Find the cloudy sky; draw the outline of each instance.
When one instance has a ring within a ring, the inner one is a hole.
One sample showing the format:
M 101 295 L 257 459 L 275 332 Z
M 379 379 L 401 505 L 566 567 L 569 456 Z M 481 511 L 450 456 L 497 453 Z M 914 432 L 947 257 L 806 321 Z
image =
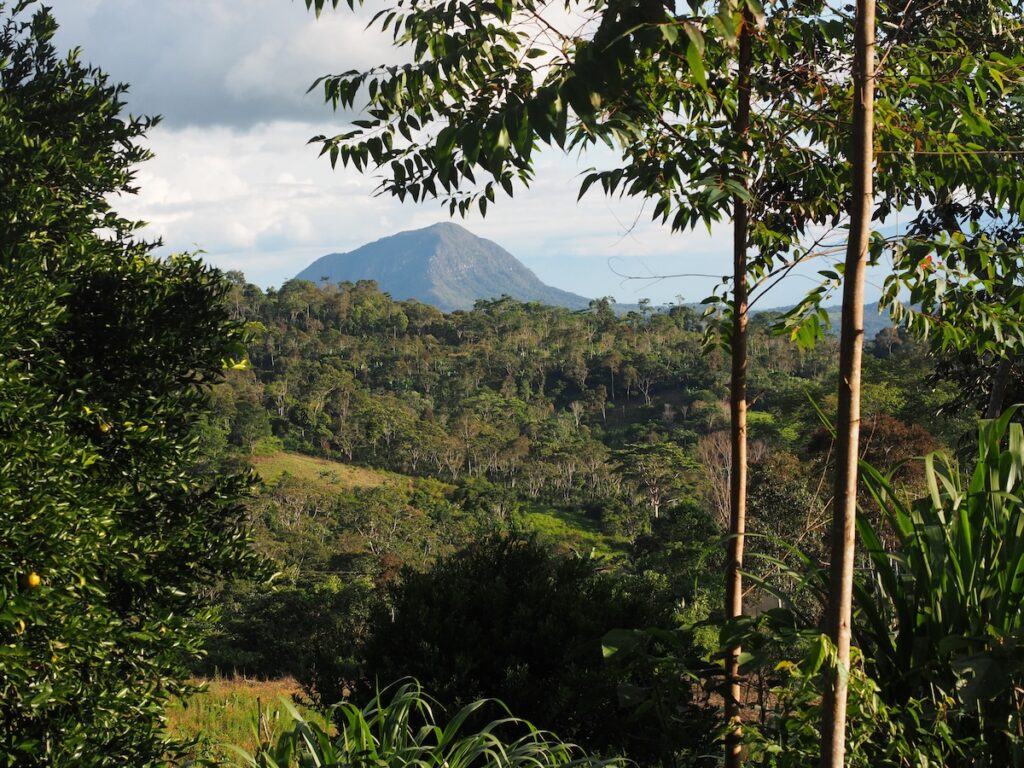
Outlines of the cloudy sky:
M 132 113 L 163 115 L 163 121 L 148 137 L 156 157 L 139 170 L 140 195 L 118 202 L 120 212 L 150 222 L 147 234 L 162 237 L 170 250 L 203 249 L 211 262 L 225 269 L 241 269 L 251 281 L 264 286 L 280 285 L 324 253 L 349 250 L 387 235 L 448 219 L 438 202 L 415 205 L 372 195 L 377 180 L 350 170 L 334 171 L 307 141 L 312 135 L 340 133 L 344 121 L 305 89 L 320 75 L 396 60 L 387 40 L 364 30 L 367 15 L 327 11 L 316 21 L 302 0 L 48 0 L 61 27 L 57 43 L 64 48 L 81 46 L 84 59 L 105 69 L 115 79 L 130 84 L 128 103 Z M 608 200 L 595 191 L 576 204 L 581 171 L 608 161 L 599 155 L 577 158 L 549 152 L 541 156 L 535 185 L 489 210 L 486 220 L 474 215 L 460 223 L 507 248 L 549 284 L 589 296 L 609 295 L 629 304 L 644 296 L 658 303 L 677 300 L 698 301 L 709 293 L 716 280 L 688 277 L 626 281 L 621 275 L 724 274 L 730 270 L 730 238 L 727 228 L 674 235 L 652 222 L 639 201 Z M 813 284 L 797 277 L 764 301 L 764 307 L 792 302 Z

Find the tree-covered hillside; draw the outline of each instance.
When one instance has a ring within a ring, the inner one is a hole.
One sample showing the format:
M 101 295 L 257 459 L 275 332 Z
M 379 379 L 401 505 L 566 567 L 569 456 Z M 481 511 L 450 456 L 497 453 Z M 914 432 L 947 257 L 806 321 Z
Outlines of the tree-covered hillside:
M 376 650 L 399 621 L 423 627 L 423 650 L 433 647 L 427 626 L 439 618 L 412 619 L 401 611 L 429 609 L 415 594 L 467 589 L 443 580 L 462 578 L 461 557 L 497 574 L 504 566 L 493 558 L 517 556 L 487 541 L 534 536 L 599 568 L 614 596 L 644 592 L 650 621 L 666 626 L 712 618 L 721 602 L 723 542 L 728 520 L 729 454 L 726 360 L 714 345 L 706 346 L 707 322 L 688 306 L 616 314 L 611 300 L 595 301 L 583 312 L 501 299 L 448 315 L 421 303 L 394 301 L 371 282 L 320 287 L 298 280 L 266 293 L 233 273 L 228 309 L 250 328 L 249 368 L 235 371 L 214 391 L 215 413 L 198 427 L 211 457 L 233 456 L 258 467 L 268 484 L 251 508 L 260 548 L 285 573 L 281 590 L 271 595 L 241 583 L 223 594 L 227 623 L 206 667 L 265 675 L 294 674 L 325 701 L 347 692 L 358 697 L 395 674 L 425 674 L 438 664 L 389 646 L 387 659 Z M 824 556 L 831 438 L 823 419 L 834 412 L 835 341 L 828 339 L 806 352 L 772 329 L 774 317 L 763 313 L 751 323 L 751 574 L 769 579 L 796 562 L 781 542 L 795 544 L 817 562 Z M 877 337 L 866 364 L 864 457 L 885 469 L 959 439 L 968 422 L 937 413 L 954 398 L 954 388 L 937 377 L 926 349 L 895 330 Z M 520 712 L 592 746 L 651 756 L 646 745 L 613 730 L 614 707 L 600 729 L 582 729 L 555 711 L 531 705 L 520 686 L 492 688 L 466 680 L 447 689 L 441 671 L 430 687 L 451 697 L 496 694 L 517 703 Z M 896 470 L 902 494 L 921 489 L 921 469 L 912 463 Z M 717 649 L 717 631 L 707 628 L 689 640 L 696 655 Z M 745 598 L 751 612 L 776 603 L 756 588 Z M 467 616 L 486 609 L 484 593 L 461 606 Z M 303 630 L 283 639 L 275 628 L 288 619 Z M 517 686 L 541 684 L 529 672 Z M 561 681 L 568 695 L 584 683 Z M 607 606 L 609 620 L 624 608 Z
M 209 436 L 252 452 L 276 443 L 291 450 L 413 474 L 454 480 L 480 476 L 509 486 L 525 497 L 565 501 L 618 495 L 622 480 L 615 468 L 626 457 L 679 449 L 710 471 L 714 441 L 727 422 L 727 373 L 721 353 L 703 346 L 707 323 L 691 308 L 683 305 L 656 312 L 645 306 L 620 318 L 607 298 L 577 312 L 507 299 L 480 302 L 470 311 L 445 314 L 418 302 L 395 302 L 369 282 L 322 288 L 297 280 L 265 293 L 236 274 L 230 300 L 231 312 L 250 326 L 249 371 L 233 372 L 229 384 L 218 392 L 219 418 L 209 425 Z M 811 351 L 801 351 L 787 338 L 771 332 L 772 315 L 758 315 L 751 345 L 751 433 L 765 454 L 789 453 L 804 459 L 827 449 L 816 436 L 823 426 L 815 408 L 830 414 L 835 345 L 828 339 Z M 924 350 L 904 335 L 887 332 L 878 335 L 871 357 L 865 411 L 876 445 L 913 425 L 948 443 L 961 427 L 935 413 L 954 393 L 950 386 L 929 378 L 932 365 Z M 889 447 L 877 449 L 893 460 L 907 455 Z

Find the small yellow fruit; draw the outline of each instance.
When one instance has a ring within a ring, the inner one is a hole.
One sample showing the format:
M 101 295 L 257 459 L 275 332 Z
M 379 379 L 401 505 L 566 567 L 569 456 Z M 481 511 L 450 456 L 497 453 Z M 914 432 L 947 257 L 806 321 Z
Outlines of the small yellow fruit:
M 111 428 L 109 424 L 104 421 L 99 421 L 99 427 L 100 431 L 105 434 L 109 432 Z
M 38 573 L 34 572 L 29 573 L 27 577 L 27 583 L 30 588 L 37 588 L 42 584 L 41 578 Z

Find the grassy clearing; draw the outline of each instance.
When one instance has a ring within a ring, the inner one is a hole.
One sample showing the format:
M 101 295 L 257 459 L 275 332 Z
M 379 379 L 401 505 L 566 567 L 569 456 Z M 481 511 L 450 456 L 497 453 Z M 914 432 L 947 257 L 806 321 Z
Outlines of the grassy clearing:
M 544 506 L 533 506 L 522 513 L 522 521 L 527 529 L 536 532 L 541 540 L 578 553 L 585 556 L 592 552 L 597 555 L 607 557 L 624 553 L 629 543 L 622 537 L 609 535 L 601 531 L 599 524 L 579 512 Z
M 435 495 L 447 494 L 454 486 L 431 478 L 414 478 L 386 471 L 353 466 L 320 458 L 280 451 L 274 453 L 250 456 L 249 460 L 259 475 L 267 482 L 272 482 L 286 473 L 306 485 L 327 493 L 341 493 L 361 488 L 372 488 L 386 484 L 409 487 L 415 486 Z M 593 553 L 603 556 L 612 556 L 626 551 L 627 543 L 624 538 L 606 534 L 601 530 L 600 525 L 579 512 L 541 505 L 530 505 L 522 515 L 521 521 L 528 530 L 535 531 L 544 542 L 585 555 Z
M 190 698 L 186 705 L 178 700 L 172 701 L 167 710 L 168 731 L 172 736 L 187 738 L 199 737 L 201 742 L 193 758 L 227 762 L 233 765 L 237 756 L 222 745 L 231 744 L 252 753 L 261 741 L 271 740 L 292 725 L 292 717 L 281 703 L 282 698 L 289 699 L 301 690 L 294 680 L 259 681 L 236 679 L 214 679 L 207 682 L 207 690 Z M 302 715 L 323 725 L 323 720 L 308 708 L 299 706 Z
M 267 482 L 274 481 L 286 472 L 291 476 L 305 483 L 318 487 L 327 492 L 343 492 L 358 488 L 372 488 L 397 479 L 406 480 L 398 476 L 387 473 L 289 452 L 278 452 L 271 454 L 250 456 L 249 460 L 258 474 Z

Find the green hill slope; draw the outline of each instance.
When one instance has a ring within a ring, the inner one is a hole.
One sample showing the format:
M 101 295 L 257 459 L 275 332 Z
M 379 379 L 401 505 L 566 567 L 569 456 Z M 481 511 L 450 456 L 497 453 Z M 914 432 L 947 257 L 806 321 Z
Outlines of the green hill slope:
M 266 482 L 273 482 L 286 473 L 292 477 L 321 491 L 336 493 L 344 492 L 359 488 L 373 488 L 396 480 L 408 480 L 400 475 L 348 465 L 323 459 L 290 452 L 277 452 L 269 455 L 253 455 L 249 460 L 256 472 Z

